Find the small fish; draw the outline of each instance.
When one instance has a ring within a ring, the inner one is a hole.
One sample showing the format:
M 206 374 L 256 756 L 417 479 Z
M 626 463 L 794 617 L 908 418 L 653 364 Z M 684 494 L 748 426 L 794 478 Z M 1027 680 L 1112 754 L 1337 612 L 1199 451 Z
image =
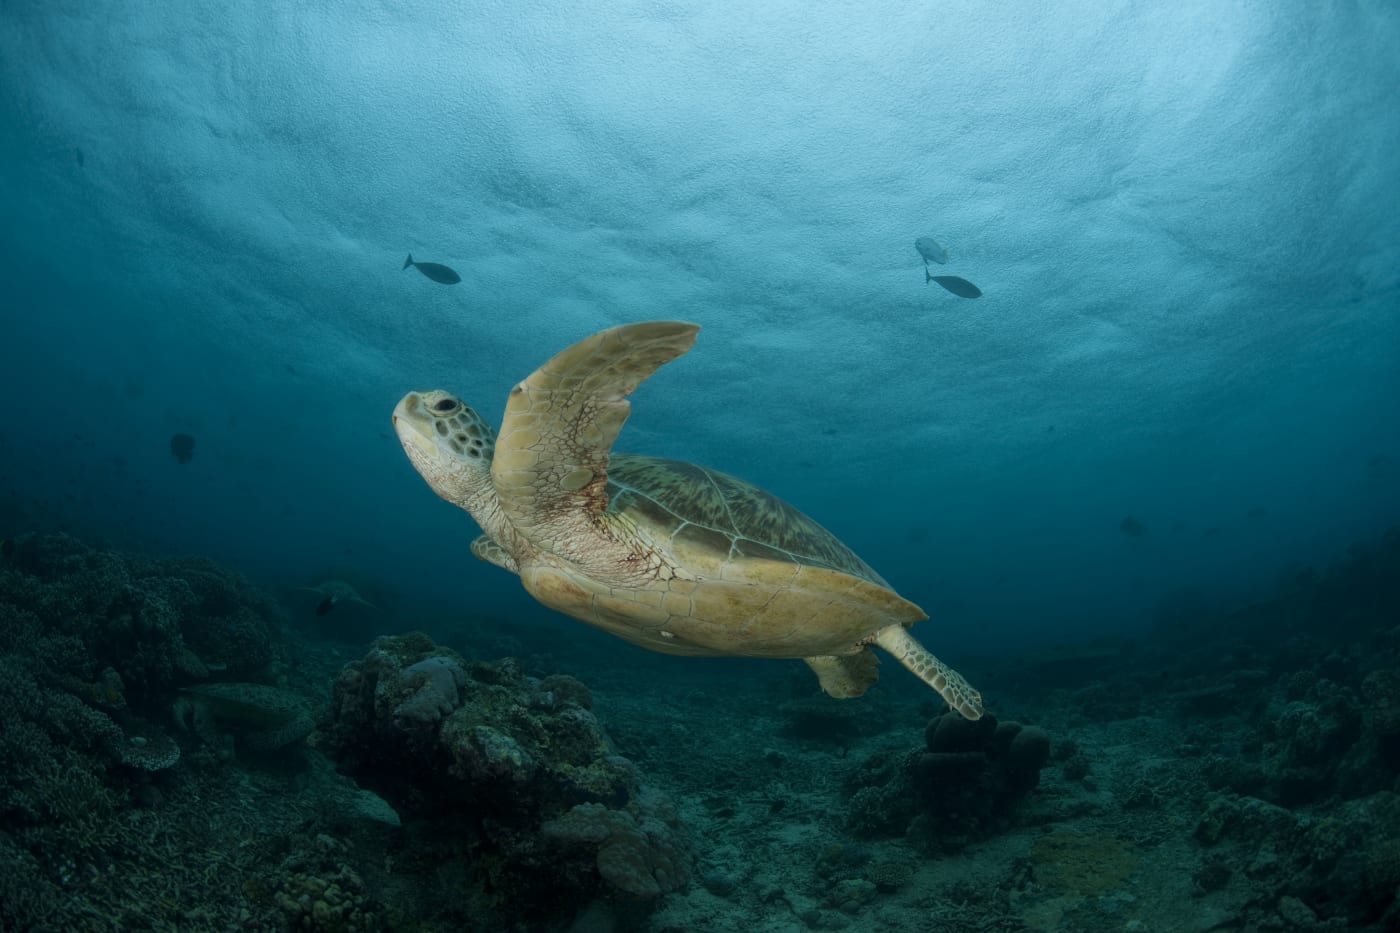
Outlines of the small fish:
M 430 279 L 441 284 L 449 285 L 458 283 L 462 280 L 456 271 L 442 264 L 430 262 L 415 262 L 409 253 L 401 269 L 406 269 L 411 266 L 415 267 L 423 274 Z
M 915 244 L 916 249 L 923 258 L 926 266 L 930 261 L 940 264 L 946 264 L 948 260 L 948 255 L 946 250 L 930 237 L 925 236 L 916 239 Z
M 1127 516 L 1122 519 L 1119 526 L 1122 533 L 1130 537 L 1142 537 L 1146 535 L 1147 530 L 1144 524 L 1132 516 Z
M 948 291 L 960 297 L 972 299 L 979 298 L 982 294 L 980 289 L 972 283 L 960 277 L 954 276 L 933 276 L 926 271 L 926 282 L 936 282 Z
M 81 169 L 85 164 L 85 159 L 83 151 L 81 148 L 75 148 L 74 152 L 77 164 Z
M 183 433 L 175 433 L 170 440 L 170 449 L 173 457 L 181 464 L 187 463 L 192 459 L 195 440 L 193 436 Z

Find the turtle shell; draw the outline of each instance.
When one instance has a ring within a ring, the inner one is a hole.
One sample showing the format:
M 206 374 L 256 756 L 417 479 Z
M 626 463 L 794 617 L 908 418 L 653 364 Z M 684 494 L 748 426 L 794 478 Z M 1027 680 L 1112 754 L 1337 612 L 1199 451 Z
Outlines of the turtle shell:
M 889 589 L 890 584 L 822 525 L 781 499 L 736 477 L 688 462 L 631 454 L 612 454 L 608 470 L 609 512 L 625 514 L 657 539 L 668 541 L 673 552 L 682 551 L 719 563 L 738 558 L 767 559 L 836 570 Z
M 641 561 L 625 582 L 606 578 L 601 571 L 616 569 L 621 562 L 608 555 L 589 568 L 547 554 L 519 565 L 523 585 L 540 602 L 649 649 L 674 654 L 804 658 L 855 654 L 882 629 L 928 618 L 920 608 L 899 596 L 873 569 L 815 521 L 775 497 L 735 477 L 689 463 L 635 455 L 614 454 L 610 459 L 604 523 L 631 526 L 644 549 L 622 559 Z M 644 560 L 645 548 L 654 548 L 653 561 Z

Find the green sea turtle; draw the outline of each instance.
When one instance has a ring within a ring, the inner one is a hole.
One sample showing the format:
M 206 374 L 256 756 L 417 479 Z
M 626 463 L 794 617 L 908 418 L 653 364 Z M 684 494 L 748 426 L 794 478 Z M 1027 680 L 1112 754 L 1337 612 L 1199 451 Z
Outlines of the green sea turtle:
M 941 694 L 951 707 L 972 720 L 982 715 L 981 697 L 965 680 L 910 637 L 906 627 L 928 615 L 895 593 L 882 577 L 816 522 L 783 501 L 737 478 L 695 464 L 610 451 L 631 407 L 624 398 L 659 367 L 690 349 L 699 326 L 685 322 L 655 321 L 623 325 L 592 335 L 557 354 L 511 391 L 498 437 L 483 418 L 445 390 L 411 392 L 392 413 L 396 432 L 411 462 L 438 495 L 469 512 L 485 532 L 471 544 L 474 555 L 519 575 L 527 592 L 542 604 L 651 650 L 672 654 L 801 658 L 816 672 L 823 690 L 835 697 L 860 696 L 879 676 L 869 644 L 881 647 Z
M 323 616 L 342 603 L 359 605 L 372 609 L 379 609 L 374 604 L 362 598 L 352 585 L 342 580 L 336 579 L 327 579 L 314 586 L 296 588 L 300 590 L 319 594 L 322 598 L 318 603 L 315 610 L 316 615 Z

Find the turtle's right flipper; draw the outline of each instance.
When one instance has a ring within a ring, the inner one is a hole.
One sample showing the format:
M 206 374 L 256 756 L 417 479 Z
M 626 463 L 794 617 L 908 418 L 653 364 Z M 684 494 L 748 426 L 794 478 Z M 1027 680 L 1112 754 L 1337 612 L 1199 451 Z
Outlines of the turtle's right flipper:
M 599 515 L 607 506 L 608 453 L 630 410 L 626 396 L 663 364 L 685 353 L 692 346 L 699 325 L 674 321 L 651 321 L 618 326 L 592 335 L 559 352 L 510 392 L 492 463 L 492 476 L 503 513 L 524 537 L 536 544 L 556 547 L 562 527 Z

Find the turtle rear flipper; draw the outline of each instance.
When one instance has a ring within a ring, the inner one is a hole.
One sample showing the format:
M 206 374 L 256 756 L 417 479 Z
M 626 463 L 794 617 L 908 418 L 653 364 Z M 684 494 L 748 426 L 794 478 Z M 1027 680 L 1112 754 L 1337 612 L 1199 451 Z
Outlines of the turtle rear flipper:
M 842 699 L 862 696 L 878 679 L 878 660 L 870 650 L 863 649 L 856 654 L 837 656 L 833 655 L 809 657 L 803 659 L 816 674 L 823 691 L 834 698 Z
M 944 663 L 915 640 L 903 625 L 897 624 L 882 629 L 870 639 L 892 655 L 907 669 L 936 690 L 951 707 L 967 719 L 976 720 L 982 716 L 983 710 L 980 694 L 957 672 Z

